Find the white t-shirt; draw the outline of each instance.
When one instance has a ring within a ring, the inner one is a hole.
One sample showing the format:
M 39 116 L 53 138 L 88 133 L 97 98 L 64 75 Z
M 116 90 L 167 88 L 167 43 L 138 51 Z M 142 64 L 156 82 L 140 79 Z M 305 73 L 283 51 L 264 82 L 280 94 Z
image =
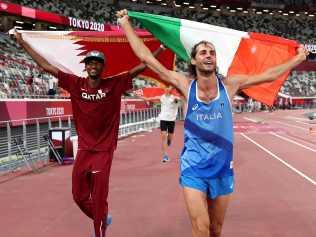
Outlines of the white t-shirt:
M 161 120 L 168 121 L 175 121 L 177 116 L 179 101 L 177 103 L 175 102 L 176 100 L 175 96 L 163 94 L 160 98 L 161 104 L 161 112 L 159 116 L 160 121 Z

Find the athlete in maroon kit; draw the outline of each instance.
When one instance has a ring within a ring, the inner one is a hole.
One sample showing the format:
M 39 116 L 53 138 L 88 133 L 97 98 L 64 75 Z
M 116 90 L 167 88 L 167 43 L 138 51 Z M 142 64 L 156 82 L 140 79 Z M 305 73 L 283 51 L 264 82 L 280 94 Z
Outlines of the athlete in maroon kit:
M 120 115 L 121 97 L 122 93 L 132 88 L 132 78 L 145 69 L 145 65 L 141 64 L 131 70 L 103 80 L 100 77 L 105 65 L 104 55 L 98 51 L 90 51 L 84 59 L 85 67 L 89 77 L 85 78 L 63 72 L 49 63 L 32 49 L 22 38 L 20 34 L 16 32 L 16 37 L 17 41 L 43 69 L 58 78 L 59 86 L 67 90 L 70 94 L 75 124 L 78 136 L 78 152 L 73 169 L 72 180 L 72 188 L 73 198 L 80 208 L 86 215 L 94 220 L 95 237 L 105 237 L 107 224 L 108 206 L 107 200 L 109 185 L 109 177 L 113 154 L 117 144 Z M 156 55 L 163 49 L 159 47 L 154 54 Z
M 89 78 L 84 78 L 58 71 L 59 86 L 67 90 L 71 95 L 71 99 L 75 124 L 78 136 L 78 152 L 73 170 L 72 179 L 72 186 L 73 198 L 83 212 L 88 216 L 94 220 L 95 232 L 95 236 L 101 236 L 101 231 L 105 232 L 106 226 L 106 218 L 108 211 L 107 198 L 108 192 L 110 168 L 112 162 L 113 152 L 116 147 L 119 124 L 121 99 L 122 93 L 132 88 L 132 76 L 131 72 L 125 72 L 116 76 L 102 80 L 98 78 L 102 72 L 104 61 L 103 54 L 97 51 L 93 51 L 88 53 L 84 60 Z M 88 80 L 94 80 L 92 84 Z M 92 79 L 95 75 L 96 79 Z

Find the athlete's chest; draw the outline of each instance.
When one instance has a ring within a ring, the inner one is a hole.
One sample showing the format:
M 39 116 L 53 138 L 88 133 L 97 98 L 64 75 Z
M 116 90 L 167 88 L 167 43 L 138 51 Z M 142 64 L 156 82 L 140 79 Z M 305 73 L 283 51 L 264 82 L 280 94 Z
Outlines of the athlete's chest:
M 189 111 L 189 118 L 194 121 L 201 122 L 213 122 L 220 121 L 228 117 L 231 112 L 230 105 L 229 100 L 228 102 L 227 96 L 223 90 L 218 90 L 214 99 L 207 103 L 207 102 L 203 101 L 198 97 L 194 94 L 190 96 Z
M 215 121 L 219 121 L 223 119 L 230 113 L 230 109 L 229 106 L 226 101 L 224 101 L 217 99 L 218 100 L 212 102 L 208 104 L 202 103 L 194 103 L 190 109 L 190 118 L 195 121 L 202 121 L 206 122 Z
M 88 90 L 85 88 L 80 88 L 80 99 L 84 101 L 101 101 L 107 99 L 105 98 L 109 96 L 109 90 L 105 88 L 101 88 L 96 90 Z
M 197 90 L 197 97 L 199 100 L 204 102 L 208 104 L 209 103 L 210 103 L 217 98 L 219 92 L 217 87 L 214 88 L 206 90 Z
M 161 104 L 164 106 L 171 106 L 174 102 L 174 98 L 175 97 L 171 96 L 166 97 L 168 96 L 164 96 L 161 101 Z
M 89 87 L 86 83 L 82 83 L 80 86 L 79 91 L 79 97 L 81 101 L 88 102 L 103 102 L 107 101 L 111 99 L 115 96 L 115 89 L 114 85 L 106 83 L 99 84 L 101 85 L 96 88 L 93 88 Z

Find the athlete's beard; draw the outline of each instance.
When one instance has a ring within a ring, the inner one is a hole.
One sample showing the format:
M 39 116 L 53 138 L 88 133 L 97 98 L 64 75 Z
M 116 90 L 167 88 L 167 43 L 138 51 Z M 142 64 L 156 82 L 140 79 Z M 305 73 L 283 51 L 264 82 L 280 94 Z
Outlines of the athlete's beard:
M 94 69 L 93 70 L 89 70 L 87 71 L 89 78 L 91 78 L 93 80 L 98 80 L 100 77 L 102 73 L 102 70 Z
M 215 73 L 215 70 L 199 70 L 199 71 L 198 75 L 199 74 L 202 76 L 206 77 L 210 76 Z
M 213 67 L 209 68 L 200 67 L 196 67 L 196 71 L 197 75 L 202 75 L 200 76 L 206 77 L 210 76 L 216 73 L 216 62 Z
M 89 77 L 93 80 L 97 80 L 98 78 L 98 76 L 96 75 L 90 75 Z
M 93 80 L 98 80 L 98 78 L 99 78 L 101 74 L 96 72 L 90 73 L 92 72 L 88 73 L 89 77 Z

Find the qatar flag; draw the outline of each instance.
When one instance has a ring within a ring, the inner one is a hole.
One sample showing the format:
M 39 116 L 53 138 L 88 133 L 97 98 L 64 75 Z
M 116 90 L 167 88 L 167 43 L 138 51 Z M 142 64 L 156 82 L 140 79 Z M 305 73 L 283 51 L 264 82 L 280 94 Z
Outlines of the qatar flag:
M 124 32 L 119 29 L 114 30 L 102 32 L 86 31 L 19 31 L 22 35 L 23 39 L 38 53 L 50 63 L 65 72 L 85 77 L 86 76 L 85 67 L 83 60 L 86 53 L 91 50 L 97 50 L 103 52 L 106 58 L 106 66 L 102 74 L 102 77 L 111 76 L 131 69 L 139 64 L 140 62 L 133 52 L 124 34 Z M 147 46 L 154 52 L 160 45 L 160 42 L 156 39 L 148 32 L 144 30 L 138 30 L 137 33 Z M 171 50 L 165 50 L 158 56 L 158 60 L 169 69 L 173 71 L 175 55 Z M 149 79 L 159 79 L 158 75 L 147 68 L 140 76 Z

